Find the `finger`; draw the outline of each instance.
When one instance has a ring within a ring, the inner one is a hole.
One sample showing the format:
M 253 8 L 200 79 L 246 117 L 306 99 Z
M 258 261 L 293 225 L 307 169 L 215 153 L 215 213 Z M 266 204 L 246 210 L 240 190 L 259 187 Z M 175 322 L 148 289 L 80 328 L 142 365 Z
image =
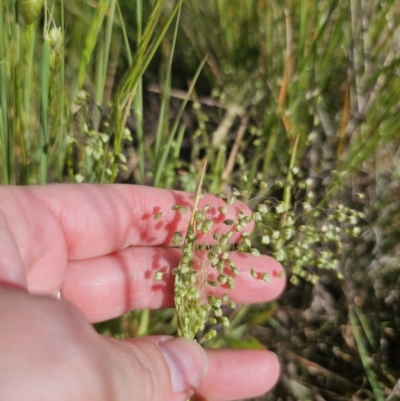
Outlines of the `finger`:
M 81 261 L 69 262 L 62 290 L 63 296 L 72 302 L 82 310 L 91 322 L 96 322 L 112 318 L 134 309 L 142 309 L 149 308 L 153 309 L 170 307 L 174 306 L 173 295 L 174 277 L 171 273 L 172 269 L 179 264 L 180 250 L 172 248 L 133 247 L 117 253 L 103 257 Z M 231 290 L 226 285 L 216 288 L 206 285 L 203 297 L 215 292 L 219 295 L 226 292 L 230 298 L 238 304 L 266 302 L 276 298 L 283 291 L 285 284 L 285 278 L 281 277 L 282 267 L 279 263 L 270 257 L 263 255 L 256 257 L 249 254 L 234 252 L 229 255 L 241 273 L 235 279 L 235 288 Z M 270 281 L 266 283 L 260 279 L 254 279 L 250 273 L 251 269 L 270 275 Z M 156 271 L 165 272 L 162 282 L 155 282 L 154 275 Z M 207 260 L 204 252 L 194 259 L 196 263 Z M 197 269 L 205 267 L 196 265 Z
M 34 214 L 32 207 L 32 196 L 42 202 L 58 221 L 62 229 L 67 247 L 69 260 L 76 260 L 101 256 L 132 246 L 143 245 L 151 246 L 160 245 L 173 245 L 172 241 L 175 233 L 180 232 L 184 236 L 190 217 L 190 211 L 193 204 L 193 196 L 189 193 L 142 186 L 124 185 L 84 185 L 52 185 L 17 188 L 12 189 L 28 213 Z M 226 205 L 224 201 L 211 195 L 206 195 L 199 203 L 200 208 L 207 204 L 211 206 L 206 216 L 216 223 L 207 236 L 203 236 L 198 240 L 212 244 L 212 233 L 224 233 L 232 228 L 222 223 L 227 219 L 235 219 L 240 210 L 249 216 L 250 210 L 243 203 L 238 202 L 233 206 Z M 172 210 L 173 205 L 182 205 L 188 208 L 187 213 L 181 213 L 186 210 Z M 232 242 L 240 238 L 241 233 L 236 233 L 231 237 Z M 52 237 L 42 238 L 50 246 L 52 242 Z M 222 214 L 219 210 L 221 206 L 226 206 L 226 213 Z M 250 232 L 254 224 L 250 223 L 247 228 Z M 40 216 L 41 220 L 47 216 Z
M 150 401 L 154 400 L 165 401 L 183 401 L 189 398 L 200 383 L 208 369 L 208 360 L 205 352 L 195 341 L 179 338 L 173 338 L 165 336 L 154 336 L 123 341 L 118 341 L 111 338 L 104 338 L 110 350 L 110 361 L 116 374 L 119 385 L 120 392 L 118 400 Z
M 122 366 L 116 370 L 122 372 L 121 386 L 131 398 L 126 399 L 143 400 L 160 400 L 171 401 L 186 400 L 195 392 L 193 399 L 198 400 L 228 401 L 258 396 L 270 390 L 276 383 L 279 377 L 280 367 L 276 355 L 271 352 L 263 350 L 208 350 L 204 351 L 196 342 L 180 338 L 171 339 L 163 336 L 156 336 L 124 341 L 118 341 L 111 339 L 106 339 L 113 349 L 112 353 L 117 361 L 113 366 Z
M 280 370 L 278 359 L 274 353 L 262 350 L 207 350 L 207 354 L 209 361 L 209 367 L 208 372 L 196 392 L 196 396 L 192 399 L 199 401 L 209 400 L 218 401 L 226 401 L 256 397 L 270 390 L 278 381 Z
M 72 260 L 86 259 L 104 255 L 136 245 L 171 245 L 174 234 L 179 232 L 184 236 L 190 217 L 190 209 L 193 202 L 192 195 L 184 192 L 129 185 L 47 185 L 26 187 L 1 187 L 0 204 L 20 253 L 28 281 L 29 290 L 33 292 L 52 293 L 58 290 L 64 275 L 67 259 Z M 251 211 L 242 203 L 238 202 L 233 206 L 225 206 L 227 211 L 224 215 L 218 210 L 225 202 L 207 194 L 200 202 L 200 208 L 209 203 L 210 209 L 206 217 L 214 220 L 215 224 L 208 236 L 199 236 L 199 242 L 213 243 L 212 233 L 224 233 L 232 228 L 222 223 L 227 219 L 234 219 L 241 210 L 248 215 Z M 188 213 L 171 209 L 175 204 L 188 206 Z M 241 234 L 236 231 L 230 241 L 238 240 Z M 253 225 L 251 222 L 246 229 L 251 230 Z
M 64 275 L 67 259 L 76 260 L 101 256 L 135 245 L 170 245 L 175 233 L 181 232 L 184 237 L 190 216 L 190 208 L 193 202 L 191 195 L 187 193 L 140 186 L 124 185 L 79 185 L 68 184 L 25 187 L 1 187 L 0 204 L 6 220 L 13 223 L 9 225 L 21 256 L 31 292 L 53 293 L 59 289 Z M 240 202 L 231 207 L 226 205 L 226 215 L 220 213 L 219 209 L 225 202 L 210 195 L 200 201 L 200 206 L 210 204 L 209 218 L 214 218 L 215 224 L 209 236 L 199 236 L 199 242 L 213 243 L 211 233 L 223 233 L 232 228 L 222 223 L 226 219 L 232 219 L 241 211 L 249 215 L 249 209 Z M 188 206 L 188 213 L 184 214 L 171 208 L 176 204 Z M 232 242 L 239 238 L 240 233 L 236 233 L 231 237 Z M 246 229 L 252 230 L 252 222 Z

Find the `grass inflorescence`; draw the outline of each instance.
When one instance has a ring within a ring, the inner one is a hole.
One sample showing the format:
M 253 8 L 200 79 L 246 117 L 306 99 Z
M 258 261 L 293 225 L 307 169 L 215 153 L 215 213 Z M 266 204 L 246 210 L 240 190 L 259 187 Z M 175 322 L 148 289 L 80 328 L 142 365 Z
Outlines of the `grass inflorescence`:
M 223 305 L 227 305 L 233 310 L 236 306 L 235 302 L 230 299 L 227 292 L 223 292 L 221 296 L 212 295 L 208 294 L 207 287 L 214 287 L 223 286 L 229 290 L 235 289 L 235 277 L 239 275 L 240 271 L 236 266 L 229 254 L 227 245 L 234 232 L 241 232 L 251 220 L 251 216 L 246 216 L 243 212 L 239 212 L 235 220 L 227 219 L 222 222 L 232 228 L 223 234 L 212 234 L 216 243 L 208 248 L 206 260 L 202 262 L 200 266 L 196 266 L 196 253 L 201 248 L 197 243 L 198 234 L 205 235 L 209 233 L 213 226 L 214 222 L 212 218 L 208 218 L 209 203 L 199 209 L 199 201 L 203 195 L 202 188 L 207 162 L 205 162 L 194 198 L 190 219 L 184 241 L 181 232 L 175 233 L 172 239 L 173 245 L 182 245 L 182 253 L 179 265 L 172 270 L 174 278 L 174 296 L 177 319 L 177 331 L 179 335 L 193 340 L 200 332 L 204 332 L 207 324 L 215 325 L 219 322 L 224 327 L 228 328 L 230 324 L 229 318 L 223 314 Z M 223 198 L 228 206 L 232 206 L 236 201 L 235 190 L 229 197 L 222 193 L 218 194 L 218 198 Z M 199 341 L 209 341 L 217 336 L 217 331 L 211 327 Z M 260 278 L 265 282 L 269 282 L 269 273 L 257 273 L 251 268 L 251 275 L 256 279 Z M 184 214 L 188 213 L 188 206 L 174 205 L 172 209 Z M 160 281 L 164 278 L 162 271 L 157 271 L 154 277 L 155 281 Z M 250 253 L 254 256 L 261 255 L 256 248 L 250 248 Z M 219 211 L 220 215 L 225 215 L 227 211 L 225 206 L 220 206 Z M 214 272 L 215 280 L 210 278 Z M 243 238 L 248 239 L 243 231 Z

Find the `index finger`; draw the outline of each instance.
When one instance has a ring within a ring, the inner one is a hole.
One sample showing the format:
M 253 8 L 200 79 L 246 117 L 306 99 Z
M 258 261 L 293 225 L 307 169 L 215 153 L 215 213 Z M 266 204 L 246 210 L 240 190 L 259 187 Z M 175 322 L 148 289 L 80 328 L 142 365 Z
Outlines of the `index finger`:
M 185 192 L 149 187 L 123 184 L 105 185 L 82 184 L 78 185 L 61 184 L 18 188 L 14 190 L 21 190 L 20 196 L 29 207 L 32 196 L 42 202 L 58 221 L 66 243 L 69 260 L 86 259 L 106 255 L 133 246 L 174 246 L 173 240 L 179 232 L 184 237 L 189 222 L 191 209 L 193 204 L 193 195 Z M 210 205 L 205 217 L 216 223 L 207 235 L 199 235 L 198 243 L 213 243 L 212 234 L 226 232 L 232 228 L 222 222 L 234 220 L 240 211 L 250 216 L 250 209 L 243 203 L 237 202 L 232 206 L 227 205 L 223 200 L 211 195 L 206 195 L 199 203 L 199 208 Z M 229 242 L 239 241 L 241 232 L 235 232 Z M 51 245 L 53 238 L 41 238 Z M 250 222 L 246 230 L 251 231 L 254 224 Z M 174 205 L 184 206 L 185 208 L 173 209 Z M 221 213 L 221 207 L 227 208 L 225 213 Z

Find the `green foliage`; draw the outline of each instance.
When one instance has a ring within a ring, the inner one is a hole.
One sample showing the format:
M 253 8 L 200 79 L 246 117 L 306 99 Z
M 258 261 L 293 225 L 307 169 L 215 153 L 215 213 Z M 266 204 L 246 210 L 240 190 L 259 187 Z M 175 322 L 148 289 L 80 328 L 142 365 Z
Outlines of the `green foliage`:
M 2 155 L 0 167 L 1 182 L 30 184 L 66 180 L 80 182 L 114 182 L 120 167 L 125 169 L 126 159 L 122 148 L 125 140 L 131 140 L 131 136 L 126 127 L 126 120 L 130 112 L 131 104 L 143 74 L 149 64 L 180 7 L 181 1 L 177 2 L 163 25 L 158 22 L 165 2 L 161 0 L 156 2 L 142 33 L 138 36 L 137 49 L 123 77 L 119 77 L 116 89 L 112 87 L 117 72 L 114 65 L 121 59 L 121 47 L 113 48 L 114 43 L 122 34 L 126 37 L 125 22 L 115 12 L 118 3 L 114 0 L 101 0 L 96 8 L 75 2 L 65 3 L 49 1 L 45 3 L 22 1 L 5 1 L 0 8 L 0 17 L 4 24 L 0 39 L 0 56 L 3 61 L 0 66 L 1 86 L 0 151 Z M 126 51 L 130 54 L 129 43 L 126 39 Z M 106 112 L 111 103 L 111 116 Z M 155 35 L 155 27 L 162 29 Z

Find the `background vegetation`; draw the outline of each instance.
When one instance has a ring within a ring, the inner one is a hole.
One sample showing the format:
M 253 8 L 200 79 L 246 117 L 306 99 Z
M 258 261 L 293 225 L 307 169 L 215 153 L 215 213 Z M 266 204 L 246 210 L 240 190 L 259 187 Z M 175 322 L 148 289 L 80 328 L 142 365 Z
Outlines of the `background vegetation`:
M 240 188 L 253 209 L 264 203 L 272 212 L 261 218 L 253 239 L 262 253 L 272 253 L 286 266 L 290 282 L 284 296 L 276 303 L 236 309 L 232 314 L 230 332 L 217 327 L 219 335 L 209 346 L 266 347 L 279 353 L 283 369 L 282 382 L 263 400 L 394 400 L 400 397 L 400 302 L 399 285 L 400 257 L 400 6 L 396 0 L 224 0 L 208 1 L 136 0 L 50 1 L 4 0 L 0 7 L 0 180 L 4 184 L 31 184 L 51 182 L 127 182 L 194 191 L 204 157 L 210 159 L 204 185 L 209 192 Z M 175 333 L 176 323 L 170 310 L 155 312 L 135 312 L 97 327 L 101 331 L 122 337 L 158 332 Z

